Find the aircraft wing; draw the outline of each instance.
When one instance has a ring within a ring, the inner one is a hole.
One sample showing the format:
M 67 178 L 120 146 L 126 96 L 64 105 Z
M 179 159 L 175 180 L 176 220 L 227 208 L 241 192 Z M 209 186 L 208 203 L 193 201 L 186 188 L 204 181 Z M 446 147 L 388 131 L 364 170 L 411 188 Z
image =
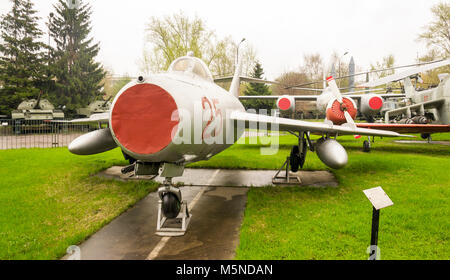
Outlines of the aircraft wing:
M 253 83 L 272 84 L 280 84 L 280 83 L 275 81 L 271 81 L 260 79 L 250 77 L 240 76 L 240 81 L 243 82 Z M 231 82 L 233 78 L 232 76 L 228 76 L 230 77 L 226 77 L 218 78 L 214 79 L 214 82 L 218 83 L 223 82 Z
M 239 99 L 242 100 L 252 100 L 256 99 L 261 100 L 276 100 L 280 98 L 282 96 L 268 95 L 266 96 L 239 96 Z M 294 100 L 303 101 L 316 101 L 318 97 L 318 95 L 306 95 L 302 96 L 288 96 L 296 99 Z
M 96 123 L 100 122 L 101 123 L 105 123 L 109 122 L 110 114 L 111 113 L 108 112 L 104 113 L 92 114 L 89 118 L 77 119 L 70 121 L 70 123 Z
M 386 84 L 391 82 L 398 81 L 416 74 L 430 70 L 440 67 L 445 66 L 450 64 L 450 59 L 445 60 L 416 67 L 400 73 L 391 75 L 374 81 L 363 84 L 357 87 L 374 87 Z
M 392 94 L 376 94 L 376 95 L 385 99 L 390 98 L 406 98 L 406 95 L 404 94 L 395 94 L 390 93 Z M 359 99 L 365 95 L 358 94 L 360 95 L 347 94 L 343 94 L 343 97 L 349 97 L 353 99 Z
M 444 125 L 422 124 L 394 124 L 372 123 L 358 123 L 355 125 L 359 128 L 372 129 L 392 131 L 400 133 L 439 133 L 450 132 L 450 125 Z
M 231 119 L 238 121 L 244 121 L 247 127 L 251 125 L 258 125 L 259 128 L 261 124 L 266 125 L 267 129 L 282 131 L 301 131 L 317 133 L 326 133 L 344 135 L 365 135 L 372 136 L 395 137 L 413 137 L 406 135 L 402 135 L 398 133 L 384 130 L 378 130 L 363 128 L 358 128 L 354 129 L 344 125 L 341 126 L 318 122 L 311 122 L 268 116 L 236 111 L 231 114 Z
M 263 99 L 270 100 L 276 100 L 283 96 L 279 96 L 271 95 L 269 96 L 239 96 L 240 101 L 241 100 Z M 319 96 L 317 95 L 291 95 L 288 97 L 292 97 L 297 101 L 316 101 Z M 387 98 L 404 98 L 407 96 L 404 94 L 376 94 L 379 96 L 386 99 Z M 365 95 L 359 94 L 343 94 L 343 97 L 349 97 L 353 99 L 359 99 Z

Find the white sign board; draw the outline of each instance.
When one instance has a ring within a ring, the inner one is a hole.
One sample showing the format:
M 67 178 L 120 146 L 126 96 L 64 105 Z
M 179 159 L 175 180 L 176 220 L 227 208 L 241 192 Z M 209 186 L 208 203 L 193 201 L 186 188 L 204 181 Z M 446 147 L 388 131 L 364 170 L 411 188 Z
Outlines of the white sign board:
M 381 187 L 365 190 L 363 191 L 366 196 L 372 204 L 376 210 L 379 210 L 393 205 L 394 204 L 388 196 Z

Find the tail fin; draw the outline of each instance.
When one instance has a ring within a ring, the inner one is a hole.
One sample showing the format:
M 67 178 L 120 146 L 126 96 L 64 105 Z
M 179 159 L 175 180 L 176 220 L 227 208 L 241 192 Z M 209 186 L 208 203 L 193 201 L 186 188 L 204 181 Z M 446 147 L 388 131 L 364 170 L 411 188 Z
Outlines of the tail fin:
M 238 61 L 237 65 L 232 82 L 230 88 L 229 92 L 235 96 L 235 97 L 239 97 L 240 87 L 240 79 L 242 67 L 242 61 L 238 56 Z
M 412 83 L 410 78 L 408 77 L 404 79 L 404 85 L 405 93 L 407 98 L 413 98 L 416 92 L 415 88 Z

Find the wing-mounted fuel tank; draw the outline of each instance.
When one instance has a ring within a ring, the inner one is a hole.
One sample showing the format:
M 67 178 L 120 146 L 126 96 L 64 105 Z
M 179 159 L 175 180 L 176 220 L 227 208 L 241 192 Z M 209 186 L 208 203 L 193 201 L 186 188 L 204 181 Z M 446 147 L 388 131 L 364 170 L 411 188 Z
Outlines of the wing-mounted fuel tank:
M 366 120 L 373 120 L 373 117 L 380 113 L 381 109 L 383 108 L 384 102 L 382 98 L 381 97 L 374 94 L 365 94 L 361 96 L 360 111 L 363 116 L 364 116 Z
M 79 155 L 91 155 L 105 152 L 113 149 L 117 147 L 117 145 L 112 137 L 110 129 L 106 128 L 106 129 L 97 130 L 81 136 L 76 139 L 70 144 L 68 148 L 71 153 Z
M 344 147 L 334 139 L 329 139 L 321 138 L 316 142 L 315 147 L 316 152 L 320 160 L 326 165 L 331 168 L 335 169 L 339 169 L 344 167 L 348 162 L 348 156 L 346 151 Z
M 291 96 L 286 95 L 279 97 L 276 103 L 278 109 L 282 110 L 280 111 L 285 111 L 294 112 L 296 107 L 296 105 L 295 98 Z

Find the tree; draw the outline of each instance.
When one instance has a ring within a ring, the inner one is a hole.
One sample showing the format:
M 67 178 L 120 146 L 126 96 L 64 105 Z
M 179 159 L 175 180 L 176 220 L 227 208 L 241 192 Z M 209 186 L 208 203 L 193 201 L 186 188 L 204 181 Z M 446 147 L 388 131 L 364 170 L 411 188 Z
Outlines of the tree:
M 418 40 L 426 42 L 427 46 L 431 48 L 435 49 L 439 52 L 441 57 L 446 57 L 450 56 L 450 4 L 443 2 L 437 4 L 431 8 L 433 15 L 433 21 L 428 25 L 424 27 L 425 31 L 418 36 Z
M 50 63 L 52 72 L 56 80 L 55 87 L 51 98 L 55 105 L 64 105 L 69 114 L 75 114 L 76 108 L 85 107 L 97 97 L 102 94 L 101 90 L 102 86 L 101 82 L 106 74 L 101 64 L 94 61 L 100 48 L 98 43 L 93 44 L 93 39 L 88 37 L 91 31 L 90 20 L 92 12 L 89 4 L 85 4 L 80 0 L 78 1 L 79 5 L 69 7 L 65 0 L 60 0 L 54 7 L 56 12 L 53 18 L 49 17 L 49 28 L 52 39 L 56 42 L 56 46 L 52 51 Z
M 371 64 L 371 71 L 378 70 L 393 68 L 395 64 L 395 58 L 393 54 L 391 54 L 384 57 L 383 58 L 381 62 L 379 61 L 374 64 Z M 386 71 L 374 72 L 378 79 L 379 78 L 385 77 L 391 75 L 395 73 L 395 70 L 388 70 Z
M 301 71 L 302 72 L 308 75 L 308 77 L 311 81 L 315 81 L 322 80 L 323 78 L 323 60 L 320 54 L 316 53 L 317 54 L 304 54 L 303 58 L 304 62 L 304 65 L 300 67 Z M 321 86 L 320 84 L 316 84 L 313 86 Z
M 308 83 L 311 81 L 308 77 L 308 75 L 302 72 L 286 72 L 279 77 L 275 80 L 280 83 L 273 87 L 273 91 L 278 95 L 298 95 L 311 94 L 311 91 L 300 90 L 292 88 L 286 88 L 296 86 L 302 84 Z
M 258 96 L 271 95 L 272 93 L 270 89 L 267 85 L 259 83 L 249 83 L 243 95 L 250 96 Z M 270 100 L 243 100 L 242 103 L 246 109 L 254 109 L 258 111 L 262 109 L 266 109 L 269 114 L 271 110 L 274 106 L 274 101 Z M 256 61 L 251 77 L 259 79 L 263 79 L 264 72 L 262 67 L 260 63 Z
M 431 8 L 434 18 L 432 22 L 424 28 L 424 32 L 418 36 L 418 40 L 426 42 L 429 49 L 427 53 L 419 58 L 418 57 L 418 62 L 427 62 L 445 58 L 450 56 L 450 5 L 446 3 L 439 3 Z M 426 88 L 439 84 L 438 74 L 443 73 L 447 73 L 450 71 L 450 67 L 446 66 L 431 70 L 421 74 L 423 82 L 419 87 Z
M 143 57 L 140 62 L 140 69 L 145 73 L 159 72 L 167 70 L 170 64 L 177 58 L 186 55 L 189 51 L 193 52 L 195 56 L 203 60 L 210 69 L 213 75 L 220 76 L 230 75 L 234 72 L 236 51 L 237 46 L 229 36 L 219 41 L 214 31 L 208 29 L 203 20 L 197 17 L 191 19 L 181 12 L 170 16 L 166 16 L 162 18 L 152 17 L 147 25 L 146 32 L 147 47 L 144 50 Z M 242 47 L 240 51 L 243 55 L 244 59 L 244 71 L 249 68 L 249 65 L 253 66 L 253 62 L 255 58 L 253 47 L 247 45 Z
M 127 76 L 119 77 L 115 77 L 112 73 L 108 73 L 105 77 L 102 82 L 104 85 L 104 94 L 103 99 L 114 98 L 121 89 L 133 79 Z
M 418 85 L 422 88 L 429 88 L 429 87 L 438 85 L 440 82 L 438 75 L 442 73 L 449 73 L 450 71 L 450 66 L 446 65 L 448 66 L 442 67 L 441 67 L 421 73 L 420 76 L 423 82 Z M 441 53 L 436 49 L 432 49 L 424 55 L 418 58 L 417 62 L 429 62 L 433 61 L 438 60 L 441 58 Z
M 2 86 L 0 89 L 0 114 L 5 114 L 9 115 L 13 109 L 16 109 L 20 102 L 28 98 L 37 98 L 40 91 L 45 89 L 45 78 L 46 68 L 44 63 L 45 57 L 44 51 L 45 45 L 38 41 L 43 34 L 38 26 L 36 12 L 33 8 L 33 3 L 29 0 L 13 0 L 13 5 L 11 11 L 7 14 L 3 16 L 0 24 L 2 43 L 0 46 L 0 79 Z

